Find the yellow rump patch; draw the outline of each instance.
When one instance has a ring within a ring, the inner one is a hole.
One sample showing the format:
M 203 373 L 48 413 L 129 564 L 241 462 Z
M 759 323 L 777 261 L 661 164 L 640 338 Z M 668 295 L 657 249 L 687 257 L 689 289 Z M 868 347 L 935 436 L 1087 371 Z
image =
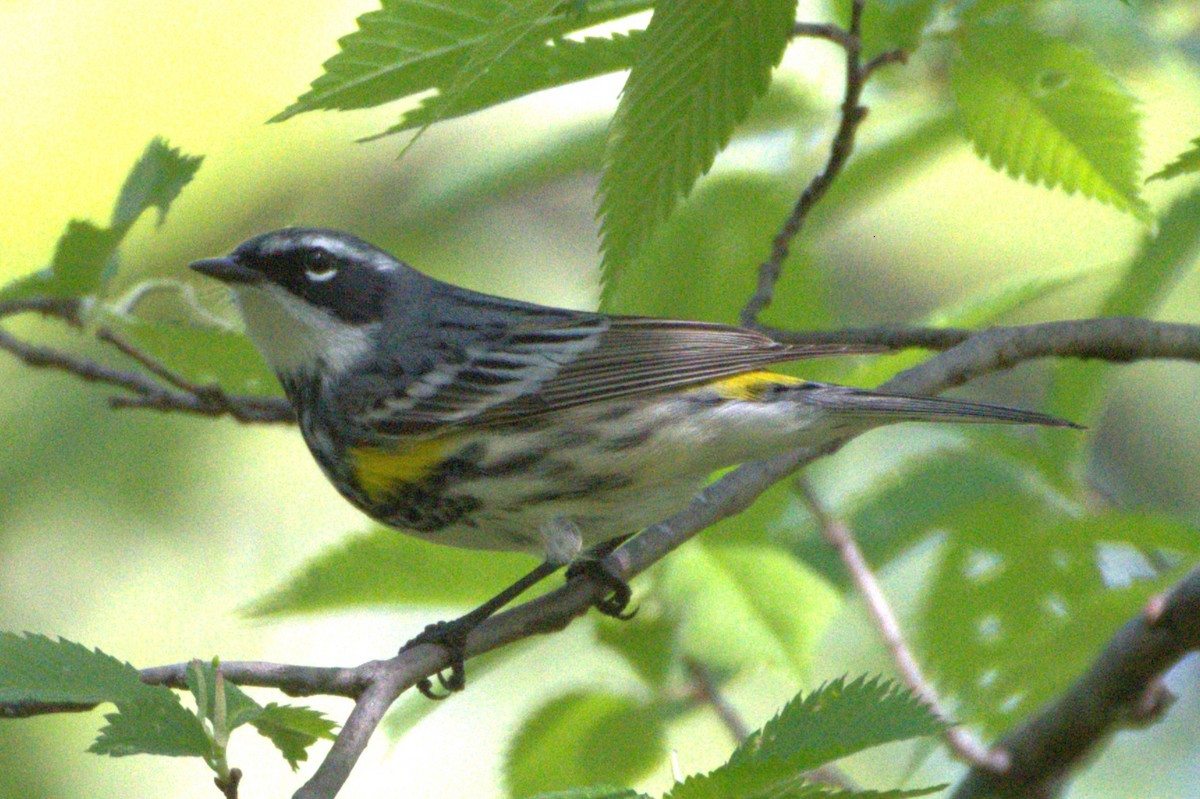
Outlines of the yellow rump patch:
M 364 492 L 375 501 L 394 490 L 398 484 L 418 482 L 432 473 L 442 461 L 446 452 L 453 447 L 453 439 L 442 438 L 417 441 L 394 448 L 362 447 L 351 449 L 350 454 L 353 459 L 355 479 Z
M 775 386 L 790 386 L 805 383 L 801 379 L 786 375 L 765 371 L 753 371 L 714 381 L 706 387 L 716 390 L 724 399 L 754 401 L 760 399 L 767 390 Z

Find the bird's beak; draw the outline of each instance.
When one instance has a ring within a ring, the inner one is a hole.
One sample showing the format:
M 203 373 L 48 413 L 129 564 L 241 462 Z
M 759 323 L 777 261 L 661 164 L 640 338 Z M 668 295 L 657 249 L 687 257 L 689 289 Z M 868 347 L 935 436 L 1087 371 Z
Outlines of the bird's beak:
M 191 268 L 205 275 L 229 284 L 254 284 L 260 282 L 262 278 L 261 274 L 243 265 L 233 258 L 225 256 L 200 260 L 189 264 Z

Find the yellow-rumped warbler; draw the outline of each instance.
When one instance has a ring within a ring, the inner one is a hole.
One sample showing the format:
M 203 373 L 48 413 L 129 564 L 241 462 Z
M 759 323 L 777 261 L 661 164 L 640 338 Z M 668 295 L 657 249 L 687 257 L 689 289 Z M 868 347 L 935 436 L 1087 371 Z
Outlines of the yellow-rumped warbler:
M 250 337 L 279 376 L 314 458 L 341 494 L 374 520 L 433 542 L 485 550 L 518 550 L 544 555 L 544 564 L 510 589 L 456 622 L 431 626 L 411 644 L 433 642 L 449 646 L 455 658 L 447 688 L 462 687 L 462 647 L 470 629 L 526 588 L 589 548 L 620 540 L 684 507 L 714 470 L 898 421 L 998 422 L 1072 426 L 1045 414 L 956 400 L 899 395 L 813 382 L 762 370 L 770 364 L 817 356 L 868 351 L 875 348 L 781 344 L 757 332 L 719 324 L 602 314 L 546 307 L 469 291 L 426 276 L 349 233 L 290 227 L 247 240 L 228 256 L 194 262 L 193 269 L 227 283 L 234 291 Z M 628 586 L 609 577 L 612 595 L 598 604 L 609 615 L 621 615 L 629 599 Z

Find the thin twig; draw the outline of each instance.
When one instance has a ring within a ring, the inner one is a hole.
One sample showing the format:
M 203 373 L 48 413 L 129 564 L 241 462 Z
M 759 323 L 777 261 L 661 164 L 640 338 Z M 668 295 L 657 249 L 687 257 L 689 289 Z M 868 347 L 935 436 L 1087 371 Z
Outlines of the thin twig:
M 829 23 L 810 23 L 798 22 L 794 25 L 792 34 L 794 38 L 814 38 L 823 39 L 835 43 L 844 49 L 848 49 L 854 46 L 853 35 L 839 26 Z
M 75 298 L 40 297 L 12 300 L 0 302 L 0 319 L 8 316 L 32 312 L 62 320 L 76 327 L 81 326 L 81 301 Z
M 176 411 L 212 417 L 227 416 L 244 423 L 289 423 L 294 421 L 294 413 L 284 398 L 229 394 L 216 385 L 200 385 L 187 380 L 112 332 L 102 328 L 95 333 L 98 339 L 115 347 L 151 373 L 118 369 L 56 349 L 27 343 L 0 328 L 0 350 L 8 351 L 29 366 L 63 371 L 89 382 L 97 382 L 117 388 L 129 393 L 110 397 L 109 403 L 112 408 L 137 407 L 165 412 Z M 33 312 L 61 320 L 76 327 L 82 327 L 79 301 L 71 299 L 39 298 L 0 303 L 0 319 L 15 314 Z
M 684 664 L 697 695 L 710 706 L 736 743 L 741 744 L 749 737 L 750 731 L 740 715 L 720 690 L 707 666 L 695 658 L 689 657 L 684 659 Z
M 1176 358 L 1200 362 L 1200 327 L 1131 320 L 1104 319 L 987 331 L 889 381 L 882 388 L 931 395 L 961 382 L 962 376 L 1008 366 L 1021 359 L 1054 355 L 1101 358 L 1121 362 L 1146 358 Z M 307 674 L 304 667 L 223 662 L 223 673 L 235 683 L 285 687 L 292 694 L 331 693 L 359 698 L 317 774 L 295 795 L 304 799 L 330 799 L 337 794 L 388 705 L 398 694 L 449 665 L 449 654 L 438 646 L 417 646 L 388 661 L 375 661 L 348 669 L 313 669 Z M 667 520 L 651 526 L 608 556 L 605 569 L 624 579 L 630 579 L 709 526 L 748 507 L 763 491 L 819 456 L 837 450 L 845 441 L 832 441 L 824 446 L 743 465 L 706 487 L 687 507 Z M 561 630 L 590 607 L 603 589 L 590 582 L 580 580 L 490 618 L 472 632 L 465 647 L 468 658 L 531 636 Z M 1173 620 L 1154 623 L 1155 640 L 1172 635 L 1187 619 L 1177 619 L 1174 613 L 1158 613 Z M 179 665 L 151 671 L 169 685 L 183 672 Z M 1057 722 L 1070 730 L 1075 705 L 1068 703 Z M 1114 655 L 1121 664 L 1121 658 L 1141 657 L 1141 650 L 1119 649 Z M 1130 340 L 1122 345 L 1114 336 L 1123 327 L 1130 332 Z M 1104 736 L 1099 735 L 1085 740 L 1090 752 Z M 23 715 L 34 715 L 40 708 L 26 703 Z M 81 709 L 43 706 L 41 712 Z M 1125 663 L 1123 669 L 1142 669 L 1142 665 Z M 1104 692 L 1093 683 L 1089 688 L 1093 695 Z M 1200 609 L 1190 618 L 1200 621 Z
M 793 241 L 800 231 L 808 215 L 836 179 L 853 151 L 857 129 L 866 116 L 867 110 L 860 102 L 866 81 L 874 70 L 885 64 L 902 61 L 905 55 L 899 52 L 885 53 L 863 66 L 861 48 L 861 21 L 864 8 L 864 0 L 852 0 L 850 25 L 845 31 L 835 26 L 797 23 L 794 34 L 822 38 L 838 43 L 845 52 L 845 87 L 841 108 L 841 119 L 831 144 L 830 153 L 824 168 L 803 190 L 779 233 L 773 239 L 771 256 L 759 266 L 756 289 L 742 310 L 739 317 L 741 324 L 750 327 L 757 324 L 759 314 L 772 302 L 775 290 Z
M 160 380 L 168 385 L 178 388 L 188 393 L 197 394 L 203 391 L 203 387 L 189 381 L 181 375 L 168 368 L 157 360 L 120 336 L 110 329 L 102 327 L 96 331 L 96 338 L 115 347 L 118 351 L 135 361 Z
M 1000 771 L 1008 765 L 1003 754 L 990 751 L 965 728 L 955 725 L 932 685 L 924 676 L 920 666 L 907 643 L 898 620 L 871 569 L 848 527 L 829 513 L 806 480 L 798 479 L 796 484 L 827 542 L 834 548 L 857 591 L 864 601 L 875 628 L 888 651 L 902 681 L 940 719 L 948 724 L 944 736 L 949 749 L 962 760 L 977 768 Z

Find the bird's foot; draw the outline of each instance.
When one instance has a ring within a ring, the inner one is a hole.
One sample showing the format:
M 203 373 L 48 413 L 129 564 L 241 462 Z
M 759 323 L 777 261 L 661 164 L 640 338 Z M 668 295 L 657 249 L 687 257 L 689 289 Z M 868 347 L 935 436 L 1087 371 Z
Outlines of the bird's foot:
M 465 649 L 467 637 L 476 624 L 475 620 L 464 617 L 450 621 L 441 621 L 427 626 L 422 633 L 405 643 L 400 651 L 403 652 L 420 645 L 429 644 L 440 646 L 449 652 L 451 659 L 448 669 L 437 673 L 436 679 L 446 693 L 437 693 L 429 676 L 421 679 L 416 686 L 423 695 L 432 700 L 442 700 L 447 698 L 453 693 L 463 690 L 465 686 Z
M 603 560 L 585 556 L 578 559 L 569 566 L 566 572 L 567 581 L 578 578 L 587 579 L 607 590 L 594 604 L 597 610 L 604 615 L 621 620 L 629 620 L 637 613 L 636 609 L 626 612 L 633 594 L 628 583 L 607 568 Z

